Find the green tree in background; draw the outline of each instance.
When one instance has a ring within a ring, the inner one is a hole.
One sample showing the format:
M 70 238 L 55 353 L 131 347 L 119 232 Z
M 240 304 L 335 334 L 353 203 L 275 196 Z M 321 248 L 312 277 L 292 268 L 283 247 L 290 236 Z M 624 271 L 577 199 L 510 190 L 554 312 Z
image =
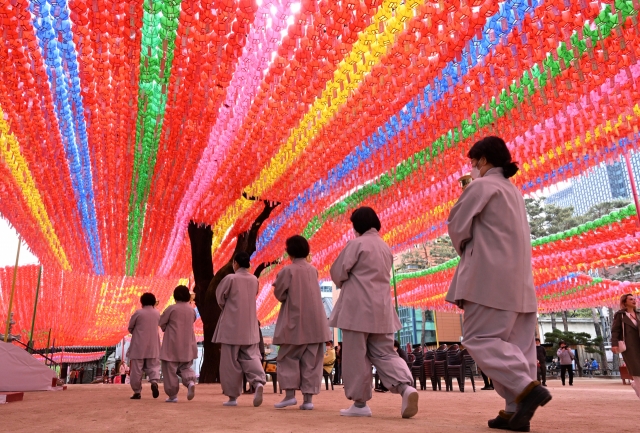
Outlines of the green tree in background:
M 557 349 L 558 351 L 560 341 L 564 341 L 568 345 L 575 349 L 579 346 L 583 346 L 586 353 L 596 353 L 601 355 L 604 360 L 606 355 L 600 350 L 600 348 L 603 342 L 601 337 L 597 337 L 593 340 L 590 334 L 582 332 L 580 333 L 576 333 L 568 331 L 562 331 L 557 329 L 551 332 L 545 333 L 545 343 L 553 343 L 554 356 Z M 583 373 L 582 362 L 579 357 L 579 353 L 576 349 L 575 356 L 575 360 L 579 376 L 582 377 Z
M 630 201 L 622 200 L 617 200 L 600 203 L 590 208 L 584 215 L 575 216 L 573 207 L 568 207 L 564 208 L 549 204 L 544 204 L 546 197 L 539 198 L 529 198 L 525 199 L 525 205 L 529 219 L 532 239 L 535 239 L 564 231 L 585 223 L 596 219 L 608 214 L 614 210 L 627 206 Z

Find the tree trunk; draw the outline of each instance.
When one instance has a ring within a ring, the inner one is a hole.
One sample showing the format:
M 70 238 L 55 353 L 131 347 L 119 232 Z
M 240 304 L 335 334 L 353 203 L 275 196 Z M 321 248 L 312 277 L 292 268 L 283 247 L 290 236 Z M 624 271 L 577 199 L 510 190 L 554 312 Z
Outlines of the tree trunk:
M 552 331 L 558 330 L 557 329 L 556 318 L 556 314 L 555 312 L 551 312 L 550 314 Z
M 424 347 L 426 340 L 426 328 L 427 312 L 426 310 L 422 310 L 422 316 L 421 335 L 421 347 L 425 348 Z
M 195 301 L 203 323 L 204 338 L 203 345 L 203 359 L 200 374 L 199 383 L 218 383 L 220 379 L 219 371 L 220 359 L 220 345 L 211 343 L 221 312 L 216 299 L 216 290 L 222 279 L 233 272 L 233 258 L 237 252 L 245 252 L 251 255 L 255 252 L 258 234 L 262 224 L 267 220 L 271 213 L 280 203 L 264 201 L 264 209 L 256 218 L 248 230 L 238 235 L 235 250 L 227 263 L 214 274 L 212 258 L 212 231 L 210 226 L 199 226 L 191 221 L 189 225 L 189 237 L 191 242 L 192 264 L 196 286 L 194 290 L 195 294 Z M 257 266 L 254 275 L 259 276 L 261 271 L 271 263 L 264 263 Z M 249 198 L 245 196 L 246 199 L 255 200 L 255 198 Z
M 563 311 L 562 312 L 562 319 L 564 330 L 564 332 L 569 332 L 568 324 L 568 320 L 567 311 L 565 310 Z
M 619 372 L 619 355 L 617 354 L 613 354 L 612 359 L 612 375 L 613 373 L 614 372 Z M 609 319 L 609 329 L 611 329 L 611 325 L 613 324 L 614 313 L 612 308 L 609 307 L 608 309 L 607 307 Z M 605 358 L 606 360 L 606 355 Z
M 192 257 L 192 267 L 194 275 L 195 285 L 194 289 L 196 306 L 203 322 L 203 359 L 199 379 L 199 383 L 212 383 L 219 382 L 218 368 L 221 349 L 211 342 L 220 313 L 217 302 L 207 302 L 206 296 L 208 288 L 214 276 L 212 258 L 212 231 L 210 226 L 199 226 L 191 220 L 188 228 L 188 232 L 190 240 Z
M 603 335 L 599 309 L 596 308 L 592 308 L 592 314 L 596 335 L 598 337 L 602 339 L 599 345 L 599 349 L 601 353 L 601 360 L 600 364 L 603 375 L 608 375 L 608 365 L 606 361 L 606 353 L 605 351 Z
M 583 370 L 582 365 L 580 361 L 580 357 L 578 349 L 578 347 L 576 344 L 575 355 L 575 360 L 576 368 L 579 377 L 583 377 Z

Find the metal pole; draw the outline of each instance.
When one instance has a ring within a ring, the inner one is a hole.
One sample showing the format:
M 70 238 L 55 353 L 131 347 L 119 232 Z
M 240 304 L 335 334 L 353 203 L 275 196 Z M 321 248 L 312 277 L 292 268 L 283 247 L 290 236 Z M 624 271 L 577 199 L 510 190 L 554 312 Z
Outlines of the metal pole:
M 12 307 L 15 291 L 15 286 L 16 282 L 19 259 L 20 250 L 21 242 L 21 238 L 19 235 L 18 240 L 18 245 L 16 258 L 13 275 L 12 285 L 7 314 L 7 318 L 5 330 L 4 341 L 6 343 L 8 342 L 9 336 L 11 317 Z
M 392 262 L 392 270 L 393 282 L 394 292 L 395 304 L 396 312 L 399 318 L 399 311 L 397 295 L 396 278 L 395 270 L 395 266 Z M 399 344 L 400 342 L 400 331 L 397 331 L 397 338 Z
M 39 266 L 36 294 L 35 296 L 34 307 L 32 318 L 32 322 L 31 327 L 28 346 L 31 353 L 33 353 L 33 335 L 36 316 L 38 299 L 41 281 L 42 267 L 43 266 Z
M 50 327 L 48 334 L 47 345 L 45 349 L 45 365 L 47 365 L 47 361 L 46 357 L 48 356 L 49 348 L 51 333 L 51 329 Z
M 637 190 L 631 163 L 627 151 L 622 155 L 624 155 L 625 160 L 628 172 L 636 209 L 637 219 L 637 224 L 640 229 L 640 209 Z

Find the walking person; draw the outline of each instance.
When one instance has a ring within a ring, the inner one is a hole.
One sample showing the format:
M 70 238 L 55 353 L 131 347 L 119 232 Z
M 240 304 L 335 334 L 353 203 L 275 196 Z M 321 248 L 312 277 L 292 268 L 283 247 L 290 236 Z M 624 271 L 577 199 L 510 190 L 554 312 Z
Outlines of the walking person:
M 484 387 L 480 389 L 482 390 L 493 390 L 495 389 L 492 381 L 484 372 L 484 371 L 481 370 L 481 375 L 483 379 L 484 385 Z
M 121 361 L 119 368 L 120 380 L 121 378 L 121 384 L 125 384 L 126 376 L 126 369 L 127 367 L 125 362 L 123 361 Z
M 633 377 L 632 386 L 640 399 L 640 328 L 638 319 L 640 315 L 637 309 L 636 298 L 631 294 L 624 294 L 620 300 L 620 309 L 614 316 L 611 332 L 611 340 L 612 350 L 614 354 L 621 353 L 628 370 L 629 374 Z
M 179 376 L 184 386 L 188 388 L 187 399 L 192 400 L 195 394 L 195 373 L 192 368 L 193 360 L 197 358 L 198 354 L 194 328 L 194 323 L 196 319 L 196 312 L 190 304 L 191 296 L 188 288 L 181 284 L 174 289 L 173 296 L 176 303 L 168 307 L 162 314 L 158 323 L 164 334 L 160 354 L 164 390 L 168 397 L 165 401 L 169 403 L 177 403 L 177 397 L 179 390 Z
M 129 349 L 130 375 L 130 384 L 134 393 L 131 399 L 140 399 L 142 388 L 142 373 L 145 372 L 151 385 L 153 399 L 159 397 L 158 383 L 160 376 L 160 350 L 161 344 L 158 330 L 160 318 L 160 313 L 155 309 L 156 301 L 155 295 L 151 293 L 143 293 L 140 298 L 141 308 L 136 311 L 129 320 L 128 330 L 132 336 Z
M 482 370 L 492 379 L 496 392 L 505 399 L 505 407 L 496 418 L 487 422 L 490 428 L 529 431 L 530 421 L 538 407 L 546 404 L 551 398 L 550 392 L 536 381 L 536 359 L 534 339 L 536 323 L 537 304 L 531 268 L 531 238 L 524 201 L 520 190 L 508 180 L 519 171 L 504 141 L 497 137 L 487 137 L 475 143 L 467 154 L 471 163 L 473 180 L 463 191 L 448 217 L 448 232 L 460 259 L 445 300 L 464 310 L 463 343 Z
M 280 346 L 277 357 L 278 379 L 281 387 L 287 393 L 282 401 L 275 404 L 276 409 L 296 405 L 295 391 L 299 388 L 303 395 L 303 403 L 300 407 L 301 410 L 310 410 L 314 408 L 312 401 L 313 395 L 319 394 L 323 371 L 323 361 L 325 357 L 325 342 L 330 339 L 330 332 L 322 299 L 317 270 L 306 259 L 311 251 L 308 242 L 303 236 L 296 235 L 286 239 L 286 251 L 293 262 L 279 271 L 274 283 L 274 296 L 282 303 L 277 320 L 273 339 L 273 343 Z
M 223 406 L 237 406 L 237 398 L 242 394 L 243 376 L 246 376 L 247 380 L 255 391 L 253 402 L 254 407 L 261 406 L 263 399 L 263 386 L 266 382 L 266 376 L 261 361 L 261 356 L 259 348 L 260 335 L 256 311 L 256 298 L 258 294 L 258 279 L 249 272 L 250 264 L 250 256 L 244 252 L 240 252 L 235 255 L 232 265 L 235 273 L 224 277 L 217 288 L 216 297 L 222 312 L 217 324 L 212 341 L 214 343 L 221 343 L 220 376 L 222 391 L 229 399 Z
M 573 387 L 573 361 L 575 357 L 571 349 L 567 345 L 564 341 L 560 341 L 559 346 L 560 346 L 557 352 L 558 359 L 560 364 L 562 385 L 565 386 L 565 380 L 566 374 L 568 371 L 569 381 L 569 385 Z
M 536 348 L 536 357 L 538 365 L 537 370 L 537 379 L 543 386 L 547 386 L 546 383 L 546 350 L 542 345 L 541 347 L 541 342 L 539 338 L 535 338 Z
M 343 334 L 342 363 L 342 373 L 346 398 L 355 402 L 351 407 L 340 411 L 341 416 L 368 417 L 373 414 L 367 403 L 372 397 L 372 363 L 384 386 L 392 392 L 402 395 L 401 416 L 405 418 L 413 417 L 418 411 L 418 393 L 413 386 L 413 378 L 408 366 L 398 355 L 393 346 L 395 332 L 402 328 L 391 297 L 390 280 L 393 256 L 389 247 L 378 234 L 382 224 L 371 207 L 360 207 L 352 213 L 351 218 L 356 238 L 348 242 L 331 267 L 330 272 L 332 280 L 341 291 L 340 295 L 329 320 L 329 326 L 340 328 Z
M 342 353 L 341 342 L 337 342 L 339 343 L 335 346 L 335 352 L 336 358 L 334 366 L 335 370 L 333 385 L 339 385 L 341 382 L 341 357 Z

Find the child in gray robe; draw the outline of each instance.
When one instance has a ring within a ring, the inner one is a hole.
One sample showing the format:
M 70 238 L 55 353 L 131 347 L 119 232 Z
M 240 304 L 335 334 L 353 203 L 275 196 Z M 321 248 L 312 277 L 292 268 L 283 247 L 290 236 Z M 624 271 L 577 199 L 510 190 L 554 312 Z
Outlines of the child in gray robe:
M 129 347 L 130 369 L 130 384 L 134 393 L 131 399 L 140 399 L 142 388 L 142 371 L 146 373 L 151 386 L 153 398 L 157 398 L 159 394 L 157 383 L 160 377 L 160 362 L 159 358 L 160 350 L 160 341 L 158 329 L 160 317 L 160 313 L 154 308 L 156 303 L 156 297 L 151 293 L 144 293 L 140 299 L 142 307 L 133 314 L 128 325 L 128 330 L 132 335 L 131 342 Z
M 179 382 L 178 377 L 182 378 L 182 382 L 188 389 L 187 400 L 193 400 L 195 392 L 195 373 L 192 368 L 193 361 L 197 356 L 197 345 L 193 326 L 196 319 L 196 313 L 190 304 L 191 294 L 186 286 L 181 285 L 176 287 L 173 294 L 176 304 L 170 306 L 163 313 L 160 319 L 159 326 L 164 331 L 164 335 L 160 355 L 162 362 L 162 371 L 164 379 L 164 390 L 169 397 L 166 402 L 173 403 L 177 402 L 177 396 L 179 389 Z
M 281 387 L 287 391 L 283 400 L 274 406 L 280 408 L 296 405 L 295 390 L 300 389 L 305 399 L 299 409 L 306 410 L 313 409 L 312 396 L 320 392 L 325 348 L 325 342 L 331 339 L 330 332 L 318 282 L 318 272 L 306 259 L 310 250 L 308 242 L 304 237 L 297 235 L 286 239 L 286 250 L 293 263 L 284 267 L 277 275 L 274 285 L 274 295 L 282 303 L 276 325 L 273 343 L 280 346 L 278 353 L 278 380 Z
M 212 343 L 221 343 L 220 377 L 223 393 L 230 398 L 224 405 L 229 406 L 237 406 L 237 398 L 241 395 L 243 375 L 255 390 L 253 405 L 257 407 L 262 404 L 263 396 L 263 386 L 266 382 L 266 377 L 262 364 L 259 346 L 260 336 L 256 310 L 256 299 L 258 292 L 258 279 L 247 270 L 250 266 L 250 256 L 244 252 L 239 252 L 234 258 L 233 265 L 234 273 L 224 277 L 217 288 L 216 295 L 217 301 L 222 311 L 215 330 Z

